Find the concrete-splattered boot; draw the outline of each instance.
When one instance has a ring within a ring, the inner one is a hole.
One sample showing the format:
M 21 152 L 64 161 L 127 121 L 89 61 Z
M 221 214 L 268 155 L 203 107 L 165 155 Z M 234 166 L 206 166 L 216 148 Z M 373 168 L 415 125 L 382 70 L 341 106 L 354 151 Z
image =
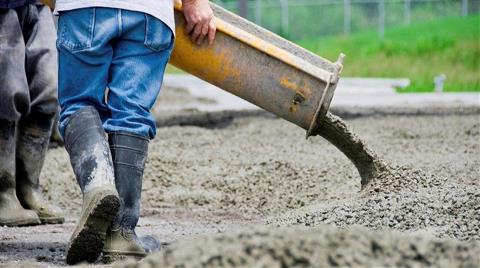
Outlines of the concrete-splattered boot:
M 86 107 L 79 110 L 69 117 L 65 130 L 65 146 L 69 154 L 72 167 L 83 194 L 83 205 L 80 219 L 67 247 L 66 262 L 70 265 L 84 261 L 91 262 L 96 261 L 100 255 L 104 246 L 107 228 L 111 225 L 117 214 L 120 203 L 114 181 L 114 176 L 111 155 L 106 136 L 98 112 L 92 107 Z
M 16 152 L 16 189 L 18 198 L 23 207 L 29 209 L 34 210 L 38 215 L 42 223 L 64 223 L 64 215 L 60 208 L 47 203 L 44 199 L 42 191 L 39 182 L 39 178 L 46 154 L 53 125 L 54 115 L 49 115 L 36 113 L 30 115 L 25 118 L 21 119 L 18 125 L 18 134 Z
M 16 193 L 15 160 L 16 134 L 15 136 L 16 126 L 15 122 L 0 120 L 0 200 L 0 226 L 14 226 L 33 225 L 40 224 L 40 220 L 34 211 L 23 208 L 18 199 Z
M 139 239 L 135 232 L 135 228 L 139 219 L 140 205 L 143 173 L 147 155 L 149 141 L 147 138 L 123 132 L 109 133 L 109 142 L 113 160 L 115 176 L 115 183 L 120 196 L 121 204 L 119 212 L 115 220 L 107 234 L 107 239 L 104 250 L 103 261 L 107 263 L 126 257 L 135 257 L 140 258 L 145 256 L 149 252 L 155 251 L 160 249 L 160 244 L 157 239 L 152 236 L 146 236 Z

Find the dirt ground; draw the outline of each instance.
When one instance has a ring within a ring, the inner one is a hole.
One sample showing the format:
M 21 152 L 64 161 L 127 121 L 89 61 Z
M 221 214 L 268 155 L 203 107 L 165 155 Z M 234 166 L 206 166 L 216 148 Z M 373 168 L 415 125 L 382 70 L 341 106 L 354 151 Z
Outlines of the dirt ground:
M 318 136 L 305 140 L 305 131 L 281 119 L 257 112 L 215 115 L 190 111 L 184 116 L 158 118 L 169 127 L 159 127 L 156 139 L 151 142 L 142 195 L 142 214 L 137 233 L 142 234 L 156 234 L 166 245 L 165 251 L 150 256 L 137 265 L 144 267 L 160 265 L 167 267 L 183 264 L 189 266 L 297 267 L 314 266 L 395 266 L 414 267 L 430 265 L 448 267 L 480 267 L 480 108 L 425 108 L 421 110 L 399 112 L 385 108 L 376 112 L 351 109 L 342 114 L 360 137 L 364 138 L 371 148 L 386 159 L 405 168 L 415 179 L 396 178 L 390 181 L 376 181 L 361 190 L 359 176 L 353 165 L 334 147 Z M 81 206 L 80 191 L 76 183 L 64 147 L 49 149 L 41 180 L 49 199 L 63 207 L 67 214 L 66 224 L 17 228 L 0 227 L 0 266 L 31 265 L 45 267 L 64 266 L 65 248 Z M 166 98 L 185 92 L 179 91 L 172 95 L 164 94 Z

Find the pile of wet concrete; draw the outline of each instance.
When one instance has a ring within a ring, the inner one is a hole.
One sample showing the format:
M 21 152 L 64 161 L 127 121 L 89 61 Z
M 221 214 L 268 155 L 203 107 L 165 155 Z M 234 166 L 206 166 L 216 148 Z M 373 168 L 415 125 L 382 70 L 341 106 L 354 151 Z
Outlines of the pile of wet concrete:
M 461 240 L 480 240 L 480 191 L 477 185 L 462 185 L 457 183 L 436 181 L 429 187 L 421 187 L 414 190 L 410 189 L 394 192 L 387 192 L 384 188 L 382 193 L 375 193 L 378 183 L 373 190 L 369 188 L 358 198 L 333 202 L 326 204 L 320 204 L 293 212 L 286 216 L 272 219 L 268 223 L 281 226 L 288 225 L 316 226 L 323 224 L 331 224 L 345 228 L 352 225 L 361 225 L 373 229 L 389 228 L 409 233 L 421 233 L 427 236 L 447 238 L 455 238 Z

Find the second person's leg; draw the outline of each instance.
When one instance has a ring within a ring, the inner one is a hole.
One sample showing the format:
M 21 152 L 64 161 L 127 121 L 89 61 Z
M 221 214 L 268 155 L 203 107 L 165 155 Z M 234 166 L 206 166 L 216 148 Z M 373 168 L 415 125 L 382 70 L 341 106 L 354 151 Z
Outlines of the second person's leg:
M 42 223 L 61 223 L 65 220 L 62 211 L 57 207 L 52 205 L 45 201 L 39 181 L 40 173 L 42 169 L 50 138 L 53 124 L 58 107 L 57 96 L 57 52 L 55 46 L 56 35 L 52 15 L 50 9 L 43 5 L 28 5 L 17 10 L 20 20 L 26 45 L 26 62 L 25 67 L 29 88 L 31 108 L 29 113 L 22 115 L 18 125 L 18 134 L 16 154 L 16 167 L 17 195 L 23 206 L 37 212 Z
M 0 9 L 0 96 L 0 196 L 0 225 L 14 226 L 39 224 L 40 220 L 34 211 L 24 209 L 17 198 L 16 189 L 16 170 L 15 168 L 16 134 L 17 123 L 22 114 L 28 113 L 30 104 L 27 80 L 25 74 L 25 43 L 22 35 L 22 31 L 16 11 L 12 9 Z

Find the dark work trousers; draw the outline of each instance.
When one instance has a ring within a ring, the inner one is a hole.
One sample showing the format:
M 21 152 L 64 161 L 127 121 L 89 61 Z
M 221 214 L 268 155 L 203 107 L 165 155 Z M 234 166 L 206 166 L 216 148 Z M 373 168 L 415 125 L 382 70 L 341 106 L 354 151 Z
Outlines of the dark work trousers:
M 58 111 L 57 92 L 57 70 L 56 32 L 50 9 L 46 6 L 29 4 L 13 9 L 0 9 L 0 119 L 17 122 L 22 118 L 34 113 L 39 113 L 53 116 Z

